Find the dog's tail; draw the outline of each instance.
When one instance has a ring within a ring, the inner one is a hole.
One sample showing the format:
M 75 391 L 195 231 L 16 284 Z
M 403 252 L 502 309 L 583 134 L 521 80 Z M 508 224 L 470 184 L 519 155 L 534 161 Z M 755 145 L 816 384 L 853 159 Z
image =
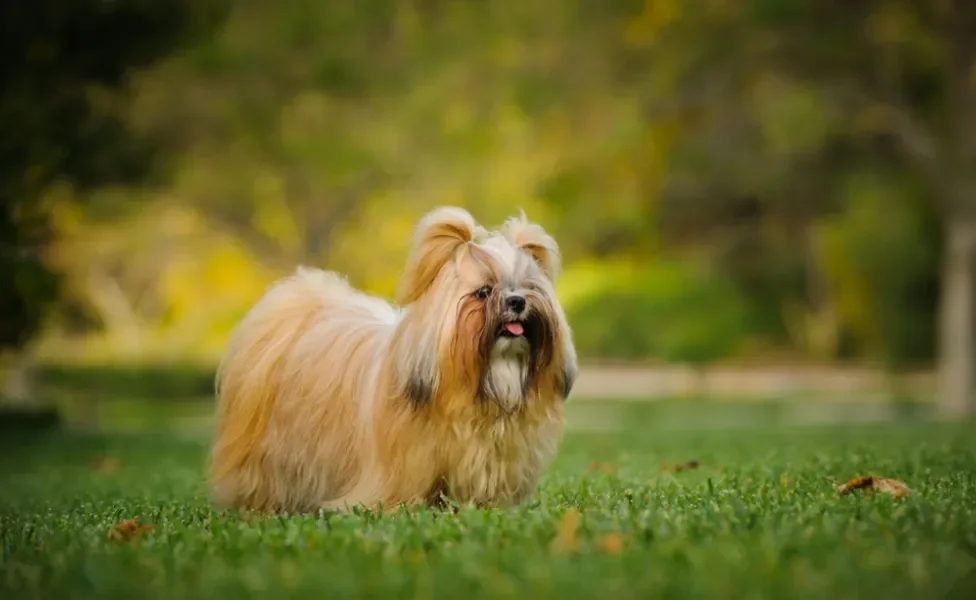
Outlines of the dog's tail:
M 245 504 L 251 507 L 259 507 L 269 502 L 270 498 L 259 498 L 265 491 L 261 484 L 267 427 L 283 375 L 282 370 L 294 346 L 324 312 L 335 287 L 342 284 L 332 273 L 303 268 L 274 284 L 241 321 L 232 335 L 217 371 L 215 383 L 217 398 L 217 428 L 210 461 L 210 481 L 219 502 L 230 505 Z

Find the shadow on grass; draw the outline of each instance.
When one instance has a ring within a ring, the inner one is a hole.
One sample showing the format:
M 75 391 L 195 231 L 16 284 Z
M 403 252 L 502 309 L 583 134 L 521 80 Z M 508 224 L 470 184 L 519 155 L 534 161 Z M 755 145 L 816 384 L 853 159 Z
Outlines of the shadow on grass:
M 67 365 L 51 364 L 40 366 L 38 378 L 46 393 L 57 394 L 90 395 L 105 399 L 119 398 L 130 399 L 136 398 L 157 401 L 213 396 L 216 368 L 208 365 L 160 363 L 143 365 Z

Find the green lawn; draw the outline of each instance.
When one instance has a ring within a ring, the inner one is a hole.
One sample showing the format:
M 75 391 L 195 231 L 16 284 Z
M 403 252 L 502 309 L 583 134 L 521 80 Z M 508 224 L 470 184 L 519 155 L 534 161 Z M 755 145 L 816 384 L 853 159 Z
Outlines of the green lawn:
M 884 424 L 806 426 L 758 417 L 752 407 L 578 402 L 571 407 L 571 424 L 561 455 L 532 501 L 518 510 L 405 511 L 398 514 L 249 519 L 212 509 L 200 480 L 207 443 L 195 428 L 182 437 L 172 431 L 143 430 L 99 435 L 61 434 L 0 440 L 0 598 L 147 598 L 352 597 L 442 598 L 521 597 L 658 598 L 662 597 L 905 598 L 976 597 L 976 438 L 974 426 L 898 420 Z M 905 500 L 867 493 L 838 497 L 831 482 L 871 473 L 904 480 L 915 492 Z M 570 508 L 581 512 L 576 552 L 551 547 L 561 520 Z M 153 526 L 148 535 L 128 541 L 108 539 L 110 526 L 130 517 Z M 698 460 L 701 468 L 676 474 L 662 471 L 661 463 Z M 115 471 L 95 468 L 106 457 L 119 461 Z M 590 469 L 594 462 L 610 464 L 613 472 Z

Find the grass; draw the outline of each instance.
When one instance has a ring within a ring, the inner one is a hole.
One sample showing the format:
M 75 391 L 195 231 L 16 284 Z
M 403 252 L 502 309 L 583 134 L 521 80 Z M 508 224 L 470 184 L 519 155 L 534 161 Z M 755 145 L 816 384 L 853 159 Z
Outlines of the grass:
M 560 456 L 529 504 L 514 510 L 404 511 L 386 515 L 368 514 L 250 519 L 211 507 L 201 480 L 206 453 L 206 437 L 145 429 L 103 434 L 62 433 L 0 441 L 0 598 L 166 598 L 257 597 L 552 598 L 860 598 L 976 597 L 976 442 L 971 424 L 943 424 L 908 419 L 851 426 L 803 426 L 742 417 L 733 429 L 707 425 L 712 406 L 674 407 L 681 419 L 664 419 L 668 404 L 579 403 L 571 408 L 571 422 L 582 426 L 605 414 L 604 427 L 569 431 Z M 904 480 L 915 492 L 904 500 L 865 492 L 838 497 L 832 483 L 869 472 Z M 130 517 L 152 526 L 152 532 L 126 542 L 108 538 L 111 525 Z M 579 529 L 569 545 L 552 545 L 570 511 L 580 514 Z M 661 462 L 700 461 L 700 468 L 679 473 L 661 471 Z M 105 458 L 119 461 L 115 470 L 96 467 Z M 722 420 L 731 419 L 731 408 L 723 406 Z

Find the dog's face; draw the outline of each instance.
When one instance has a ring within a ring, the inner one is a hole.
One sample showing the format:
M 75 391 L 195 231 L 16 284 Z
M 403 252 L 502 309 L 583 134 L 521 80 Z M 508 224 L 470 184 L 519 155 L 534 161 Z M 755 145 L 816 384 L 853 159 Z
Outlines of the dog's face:
M 444 207 L 428 214 L 419 224 L 399 300 L 412 308 L 403 326 L 413 333 L 416 354 L 402 374 L 408 394 L 415 402 L 424 403 L 435 397 L 438 386 L 475 390 L 475 400 L 494 403 L 507 413 L 516 410 L 529 396 L 534 388 L 549 385 L 555 395 L 566 397 L 575 377 L 575 362 L 565 318 L 554 292 L 554 280 L 559 270 L 559 250 L 554 240 L 540 226 L 527 222 L 523 215 L 509 219 L 500 230 L 490 232 L 476 224 L 467 211 Z

